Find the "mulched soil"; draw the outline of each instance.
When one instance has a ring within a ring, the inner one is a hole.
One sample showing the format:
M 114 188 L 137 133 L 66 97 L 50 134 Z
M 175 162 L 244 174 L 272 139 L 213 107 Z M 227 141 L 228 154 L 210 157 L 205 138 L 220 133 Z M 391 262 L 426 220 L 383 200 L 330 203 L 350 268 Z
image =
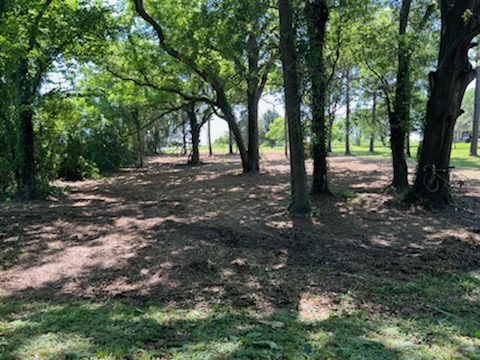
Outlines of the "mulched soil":
M 206 164 L 196 167 L 184 165 L 186 158 L 167 156 L 150 157 L 144 169 L 127 168 L 110 177 L 98 180 L 57 184 L 71 189 L 65 196 L 37 202 L 0 204 L 0 299 L 89 299 L 102 302 L 112 298 L 127 298 L 136 301 L 159 301 L 172 306 L 202 306 L 220 303 L 267 309 L 283 307 L 300 309 L 311 294 L 317 294 L 316 306 L 334 310 L 344 293 L 362 286 L 365 279 L 381 278 L 408 281 L 421 274 L 442 275 L 477 272 L 480 268 L 480 171 L 465 171 L 470 183 L 456 193 L 456 205 L 442 211 L 432 211 L 404 203 L 388 186 L 390 179 L 390 162 L 385 159 L 353 157 L 331 157 L 330 162 L 331 180 L 335 196 L 313 199 L 313 211 L 309 216 L 291 217 L 287 211 L 289 196 L 288 162 L 279 154 L 263 154 L 261 175 L 242 175 L 238 158 L 222 156 L 204 159 Z M 352 306 L 388 306 L 360 292 Z

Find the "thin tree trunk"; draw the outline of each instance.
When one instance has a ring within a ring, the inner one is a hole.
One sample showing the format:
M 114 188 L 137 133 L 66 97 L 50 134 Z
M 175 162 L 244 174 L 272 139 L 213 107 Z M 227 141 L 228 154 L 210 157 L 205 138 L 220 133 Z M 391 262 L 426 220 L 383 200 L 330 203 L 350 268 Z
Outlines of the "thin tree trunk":
M 132 118 L 133 118 L 136 129 L 137 139 L 138 148 L 139 164 L 139 168 L 143 168 L 144 165 L 143 160 L 143 143 L 141 133 L 140 119 L 139 118 L 138 110 L 132 112 Z
M 313 2 L 306 2 L 305 9 L 305 16 L 307 20 L 307 25 L 309 41 L 309 59 L 308 63 L 312 88 L 312 102 L 311 106 L 312 112 L 312 153 L 314 165 L 311 193 L 316 195 L 329 194 L 327 171 L 327 150 L 326 146 L 327 132 L 325 121 L 325 112 L 327 89 L 323 51 L 326 27 L 329 14 L 328 8 L 325 0 L 317 0 Z
M 233 148 L 233 138 L 232 131 L 229 127 L 229 154 L 232 155 L 234 153 Z
M 373 98 L 372 113 L 371 130 L 370 139 L 369 152 L 372 153 L 374 152 L 375 132 L 376 126 L 376 117 L 377 97 L 377 93 L 373 91 Z
M 345 155 L 351 155 L 350 146 L 350 115 L 351 111 L 350 106 L 350 93 L 351 89 L 350 74 L 350 68 L 348 67 L 346 71 L 346 114 L 345 145 Z
M 185 120 L 182 124 L 182 155 L 186 155 L 187 153 L 187 133 L 186 128 L 186 124 Z
M 293 19 L 292 8 L 290 0 L 278 0 L 278 5 L 280 21 L 280 47 L 282 62 L 284 83 L 285 99 L 285 106 L 287 117 L 289 133 L 290 147 L 291 185 L 291 202 L 289 207 L 290 213 L 303 214 L 310 212 L 310 206 L 308 196 L 308 187 L 305 166 L 305 158 L 303 140 L 303 132 L 300 115 L 301 100 L 299 95 L 299 91 L 297 75 L 297 58 L 295 44 L 295 31 L 293 27 Z
M 207 132 L 208 140 L 209 156 L 212 157 L 213 155 L 212 143 L 211 138 L 211 119 L 210 117 L 207 121 Z
M 288 123 L 286 114 L 285 113 L 284 126 L 284 154 L 286 159 L 290 158 L 289 157 L 288 148 L 289 148 L 288 129 Z
M 480 68 L 477 63 L 476 74 L 476 80 L 475 101 L 474 116 L 472 128 L 472 135 L 470 145 L 470 156 L 478 157 L 478 145 L 480 117 Z

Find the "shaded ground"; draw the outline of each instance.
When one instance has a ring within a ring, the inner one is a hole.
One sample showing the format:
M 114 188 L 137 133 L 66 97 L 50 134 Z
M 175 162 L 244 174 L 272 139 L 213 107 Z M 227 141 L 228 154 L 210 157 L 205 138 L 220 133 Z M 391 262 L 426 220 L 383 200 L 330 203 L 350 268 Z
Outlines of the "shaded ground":
M 103 301 L 112 298 L 126 298 L 142 301 L 153 299 L 175 306 L 192 307 L 219 303 L 253 307 L 269 311 L 279 308 L 292 308 L 302 316 L 320 316 L 339 309 L 364 309 L 371 311 L 410 312 L 429 311 L 433 314 L 443 311 L 433 306 L 427 308 L 412 290 L 406 298 L 394 301 L 378 288 L 390 282 L 421 285 L 420 279 L 458 274 L 469 276 L 480 286 L 480 173 L 468 171 L 469 185 L 457 192 L 457 207 L 441 213 L 429 212 L 420 207 L 405 205 L 388 188 L 390 165 L 388 160 L 350 157 L 334 157 L 330 159 L 331 178 L 337 196 L 314 200 L 312 216 L 293 218 L 286 212 L 289 194 L 288 163 L 278 154 L 265 154 L 262 175 L 240 175 L 239 159 L 220 157 L 205 160 L 209 163 L 199 167 L 184 166 L 185 159 L 177 157 L 152 157 L 145 169 L 126 169 L 114 176 L 100 180 L 61 184 L 72 189 L 64 198 L 25 204 L 0 204 L 0 298 L 41 300 L 62 299 L 89 299 Z M 461 299 L 478 318 L 480 307 L 477 300 Z M 375 279 L 375 287 L 366 283 Z

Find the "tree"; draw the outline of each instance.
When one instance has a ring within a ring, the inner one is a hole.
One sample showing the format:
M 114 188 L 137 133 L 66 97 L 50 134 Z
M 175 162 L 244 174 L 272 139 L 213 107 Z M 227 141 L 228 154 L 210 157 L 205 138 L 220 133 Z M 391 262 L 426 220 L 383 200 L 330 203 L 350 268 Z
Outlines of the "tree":
M 311 103 L 312 119 L 312 153 L 314 164 L 313 177 L 311 193 L 319 195 L 329 193 L 327 177 L 327 135 L 325 119 L 325 114 L 327 90 L 327 77 L 325 72 L 324 55 L 324 47 L 326 27 L 329 14 L 328 8 L 325 0 L 316 0 L 312 2 L 307 1 L 305 7 L 305 16 L 307 20 L 307 28 L 309 40 L 309 45 L 308 64 L 310 75 L 312 105 Z
M 479 136 L 480 116 L 480 72 L 479 61 L 477 61 L 476 74 L 476 81 L 475 98 L 474 113 L 472 127 L 472 133 L 470 145 L 470 149 L 469 156 L 478 156 L 478 140 Z
M 437 67 L 436 71 L 429 74 L 431 93 L 427 106 L 426 124 L 416 177 L 411 193 L 411 198 L 428 200 L 435 206 L 440 206 L 451 201 L 451 195 L 447 187 L 441 185 L 436 192 L 429 192 L 423 181 L 425 172 L 424 167 L 433 166 L 437 169 L 448 169 L 453 139 L 453 131 L 456 120 L 461 113 L 461 103 L 467 86 L 476 77 L 468 58 L 468 52 L 472 45 L 473 38 L 480 33 L 480 2 L 472 0 L 451 2 L 447 0 L 440 0 L 440 7 L 442 18 L 440 48 Z M 448 180 L 450 174 L 446 171 L 438 173 L 444 180 Z
M 270 142 L 272 144 L 278 143 L 283 141 L 284 139 L 285 126 L 285 122 L 284 118 L 280 117 L 279 117 L 274 120 L 274 121 L 270 123 L 269 128 L 265 136 Z
M 295 45 L 296 34 L 293 26 L 292 11 L 292 6 L 290 0 L 278 0 L 278 6 L 280 21 L 280 47 L 282 62 L 284 83 L 286 116 L 288 123 L 290 150 L 291 184 L 291 202 L 289 208 L 291 213 L 300 214 L 304 214 L 310 212 L 310 206 L 308 196 L 308 188 L 305 167 L 303 135 L 300 113 L 301 100 L 299 94 L 299 88 L 297 74 L 297 51 Z
M 105 33 L 110 29 L 106 9 L 95 3 L 75 1 L 64 2 L 53 0 L 46 0 L 38 3 L 22 2 L 9 2 L 3 15 L 5 19 L 0 24 L 0 33 L 4 34 L 4 41 L 13 44 L 9 58 L 9 70 L 4 79 L 11 91 L 11 104 L 16 110 L 11 114 L 15 119 L 16 144 L 14 152 L 17 178 L 17 193 L 24 198 L 32 198 L 39 195 L 39 186 L 37 182 L 37 162 L 35 152 L 35 141 L 34 118 L 36 114 L 35 103 L 40 97 L 39 91 L 49 72 L 54 68 L 55 62 L 62 62 L 69 58 L 85 55 L 96 46 L 97 38 L 101 40 Z

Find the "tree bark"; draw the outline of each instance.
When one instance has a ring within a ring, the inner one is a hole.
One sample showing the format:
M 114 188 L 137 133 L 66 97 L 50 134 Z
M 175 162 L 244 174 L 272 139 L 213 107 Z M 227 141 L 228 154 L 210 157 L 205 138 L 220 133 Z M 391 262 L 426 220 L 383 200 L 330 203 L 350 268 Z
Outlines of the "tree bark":
M 284 85 L 285 97 L 285 106 L 288 124 L 290 145 L 291 187 L 291 202 L 289 208 L 290 212 L 296 214 L 304 214 L 310 212 L 310 206 L 308 196 L 308 187 L 305 166 L 305 158 L 303 140 L 303 132 L 300 115 L 301 100 L 299 95 L 299 91 L 297 75 L 297 58 L 295 44 L 296 33 L 293 27 L 292 8 L 290 0 L 278 0 L 278 6 L 280 21 L 280 48 L 282 61 Z
M 209 156 L 212 157 L 213 155 L 212 145 L 211 136 L 211 118 L 208 119 L 207 128 L 208 145 L 209 151 Z
M 407 44 L 406 33 L 411 4 L 411 0 L 403 0 L 400 14 L 399 35 L 398 60 L 397 79 L 395 95 L 394 109 L 389 114 L 391 137 L 390 141 L 392 154 L 393 172 L 393 177 L 392 186 L 399 190 L 407 189 L 408 185 L 408 170 L 405 155 L 405 140 L 409 122 L 410 102 L 410 61 L 411 57 L 409 45 Z
M 377 93 L 373 91 L 373 96 L 372 113 L 371 130 L 370 139 L 369 152 L 372 153 L 374 152 L 375 132 L 376 126 L 376 117 L 377 97 Z
M 289 147 L 288 128 L 288 122 L 286 114 L 285 113 L 284 126 L 284 154 L 286 159 L 289 159 L 289 153 L 288 151 Z
M 316 195 L 329 194 L 327 170 L 327 150 L 326 146 L 327 132 L 325 118 L 325 113 L 327 89 L 327 85 L 324 60 L 323 56 L 324 42 L 329 13 L 327 5 L 325 0 L 316 0 L 312 2 L 307 1 L 305 7 L 305 16 L 307 20 L 307 26 L 309 41 L 309 45 L 308 64 L 312 89 L 312 101 L 311 105 L 312 117 L 312 153 L 314 165 L 313 166 L 313 177 L 311 193 Z
M 476 80 L 475 101 L 474 116 L 472 128 L 472 135 L 470 145 L 470 151 L 469 155 L 476 157 L 478 156 L 478 144 L 480 117 L 480 68 L 477 63 L 476 74 Z
M 471 47 L 472 40 L 480 31 L 480 25 L 478 21 L 480 14 L 480 4 L 472 8 L 472 1 L 457 1 L 452 4 L 446 0 L 441 0 L 442 23 L 441 40 L 437 70 L 430 74 L 431 95 L 427 105 L 426 124 L 423 143 L 420 153 L 420 157 L 415 180 L 410 199 L 417 200 L 428 200 L 432 206 L 441 206 L 451 201 L 451 195 L 447 186 L 440 186 L 436 192 L 430 192 L 426 187 L 423 180 L 425 172 L 424 167 L 433 165 L 438 169 L 448 169 L 453 139 L 453 131 L 456 120 L 461 113 L 461 105 L 464 93 L 468 85 L 475 77 L 475 73 L 468 59 L 468 51 Z M 447 182 L 449 178 L 448 171 L 437 174 Z M 464 15 L 468 9 L 474 12 L 467 21 Z
M 200 126 L 198 122 L 197 115 L 195 111 L 194 104 L 191 104 L 186 110 L 189 120 L 191 136 L 192 144 L 192 152 L 189 158 L 188 163 L 195 166 L 200 164 L 199 141 L 200 143 Z
M 350 115 L 351 111 L 350 106 L 350 93 L 351 89 L 350 72 L 350 68 L 348 67 L 346 71 L 346 107 L 345 140 L 345 155 L 351 155 L 350 144 Z

